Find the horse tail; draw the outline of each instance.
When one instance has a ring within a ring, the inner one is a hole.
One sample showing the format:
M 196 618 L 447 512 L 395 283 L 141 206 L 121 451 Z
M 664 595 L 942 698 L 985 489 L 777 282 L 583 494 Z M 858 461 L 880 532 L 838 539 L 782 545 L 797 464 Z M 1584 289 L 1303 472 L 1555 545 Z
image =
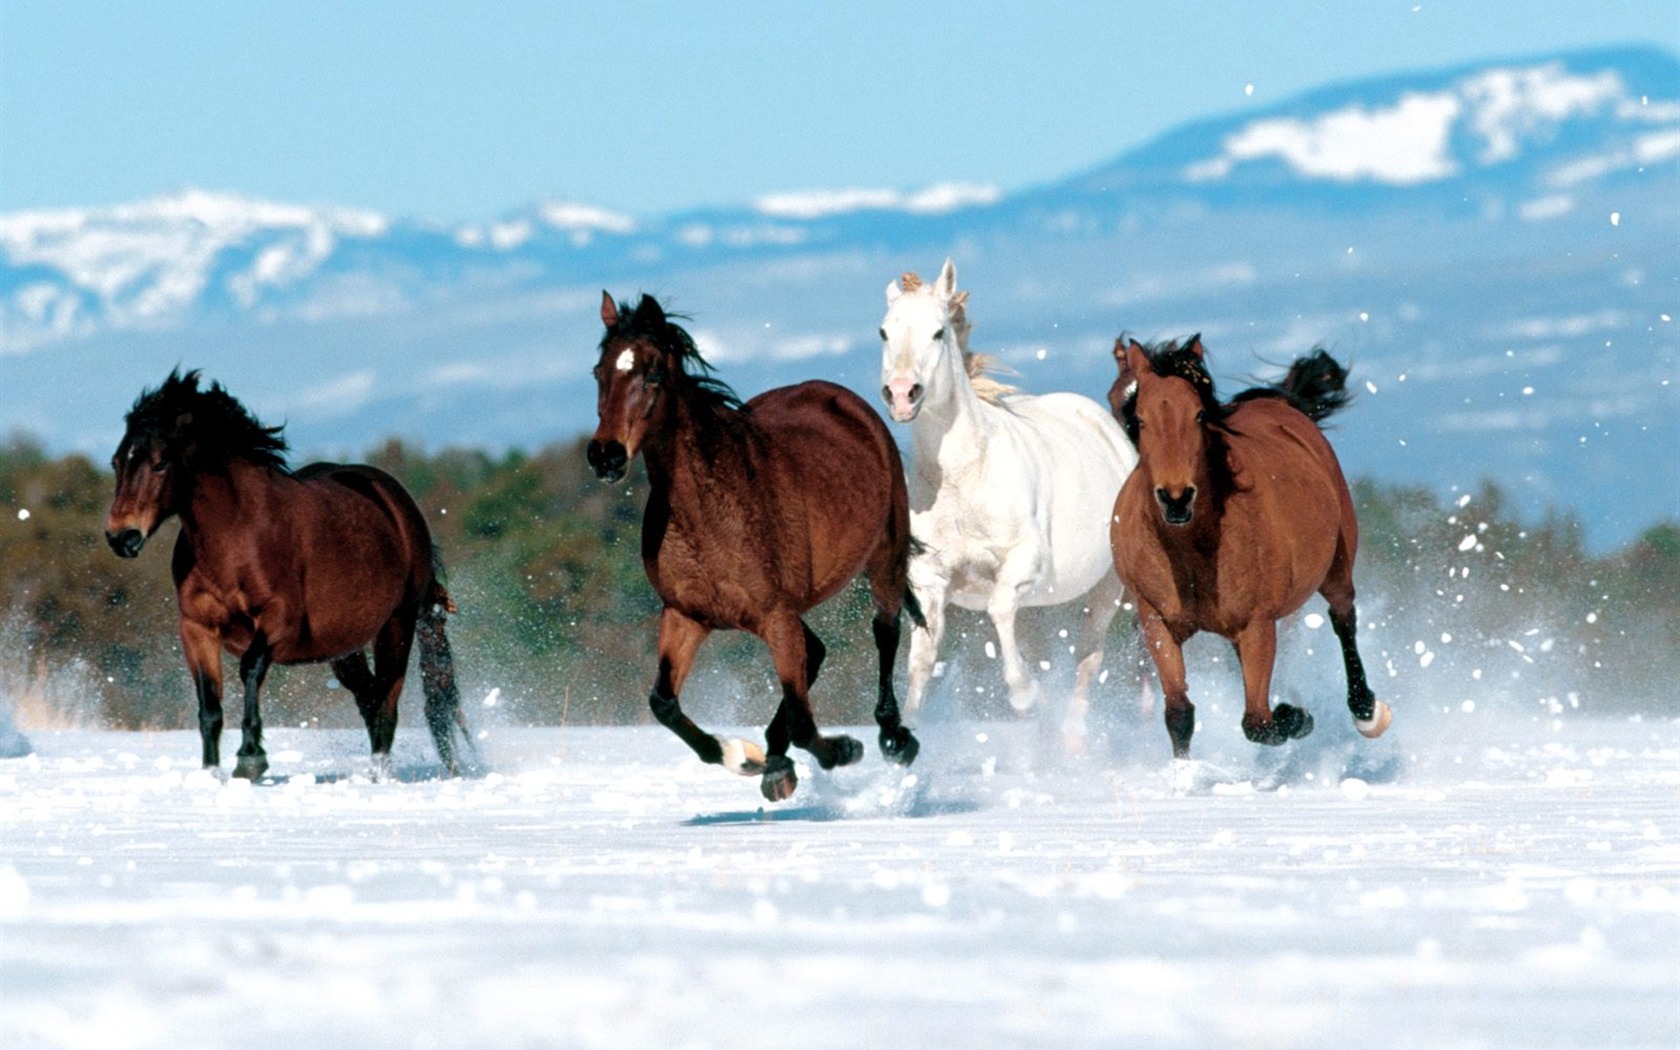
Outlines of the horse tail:
M 434 550 L 431 579 L 426 590 L 417 625 L 417 636 L 426 720 L 445 768 L 452 774 L 459 773 L 459 761 L 454 742 L 454 730 L 458 728 L 467 752 L 474 750 L 461 706 L 450 644 L 445 631 L 446 617 L 458 609 L 445 587 L 442 560 Z
M 1317 423 L 1325 419 L 1351 402 L 1352 394 L 1345 388 L 1348 370 L 1319 347 L 1311 353 L 1296 360 L 1277 387 L 1295 407 Z

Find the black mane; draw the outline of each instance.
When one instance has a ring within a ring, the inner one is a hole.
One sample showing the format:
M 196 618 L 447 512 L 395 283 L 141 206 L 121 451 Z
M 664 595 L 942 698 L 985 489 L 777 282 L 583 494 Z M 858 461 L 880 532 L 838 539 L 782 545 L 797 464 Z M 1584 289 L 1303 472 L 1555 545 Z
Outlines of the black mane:
M 200 373 L 196 369 L 183 375 L 177 370 L 172 371 L 159 388 L 143 392 L 125 418 L 127 426 L 126 444 L 143 437 L 156 437 L 164 442 L 172 455 L 188 457 L 198 465 L 226 462 L 236 458 L 283 471 L 288 470 L 285 456 L 288 446 L 282 435 L 283 426 L 265 427 L 216 381 L 206 390 L 199 390 Z
M 645 338 L 656 346 L 668 360 L 674 361 L 677 367 L 678 389 L 711 409 L 741 409 L 742 401 L 729 385 L 712 374 L 712 367 L 701 355 L 688 332 L 670 318 L 689 319 L 683 314 L 667 314 L 651 296 L 643 295 L 634 307 L 627 301 L 619 301 L 617 323 L 606 331 L 601 343 L 602 350 L 615 339 Z M 714 411 L 703 414 L 709 416 L 718 414 Z

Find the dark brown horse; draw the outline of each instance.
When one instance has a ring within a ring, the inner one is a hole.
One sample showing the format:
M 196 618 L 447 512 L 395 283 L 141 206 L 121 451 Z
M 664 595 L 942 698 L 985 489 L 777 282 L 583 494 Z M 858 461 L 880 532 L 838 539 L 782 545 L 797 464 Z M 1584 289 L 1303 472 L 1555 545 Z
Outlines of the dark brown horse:
M 826 648 L 800 617 L 863 573 L 871 586 L 879 664 L 877 718 L 881 751 L 888 759 L 908 765 L 920 745 L 902 723 L 892 681 L 903 607 L 919 625 L 922 616 L 906 585 L 910 545 L 907 492 L 899 452 L 883 421 L 859 396 L 831 383 L 814 381 L 764 392 L 743 405 L 709 370 L 687 333 L 669 320 L 657 301 L 644 295 L 634 309 L 603 292 L 600 316 L 605 327 L 597 367 L 599 425 L 586 453 L 599 478 L 617 482 L 638 452 L 644 457 L 651 487 L 643 523 L 642 556 L 646 574 L 663 603 L 658 640 L 658 672 L 650 697 L 651 712 L 705 760 L 744 775 L 762 775 L 761 791 L 772 802 L 790 797 L 797 784 L 788 744 L 808 749 L 824 769 L 859 761 L 863 747 L 849 735 L 819 735 L 808 694 L 823 662 Z M 767 642 L 782 690 L 781 702 L 766 732 L 767 754 L 750 741 L 718 738 L 700 729 L 681 711 L 678 698 L 701 642 L 716 629 L 745 629 Z
M 469 749 L 444 622 L 452 607 L 423 514 L 397 480 L 371 466 L 319 463 L 288 470 L 279 427 L 264 427 L 218 384 L 200 391 L 197 372 L 171 374 L 158 389 L 143 393 L 126 418 L 127 430 L 113 458 L 115 495 L 106 526 L 106 539 L 118 556 L 135 557 L 162 522 L 174 514 L 182 520 L 171 564 L 178 595 L 180 638 L 197 693 L 205 768 L 219 768 L 222 712 L 222 651 L 236 655 L 244 691 L 243 735 L 233 775 L 255 779 L 267 769 L 258 696 L 269 665 L 329 662 L 338 681 L 351 691 L 369 730 L 376 777 L 388 774 L 398 706 L 418 623 L 427 722 L 446 768 L 458 770 L 452 731 L 458 726 Z M 375 655 L 371 670 L 363 650 L 371 643 Z
M 1298 609 L 1315 591 L 1326 598 L 1346 667 L 1349 709 L 1361 734 L 1377 738 L 1389 725 L 1391 712 L 1370 690 L 1356 646 L 1353 568 L 1359 535 L 1352 500 L 1336 456 L 1317 423 L 1347 403 L 1346 370 L 1321 350 L 1296 361 L 1281 384 L 1247 390 L 1226 404 L 1217 400 L 1199 339 L 1152 349 L 1124 337 L 1114 347 L 1120 374 L 1109 397 L 1141 458 L 1118 496 L 1111 525 L 1111 543 L 1118 573 L 1138 601 L 1143 638 L 1156 663 L 1165 696 L 1164 715 L 1176 758 L 1188 757 L 1195 712 L 1188 698 L 1182 644 L 1199 630 L 1213 631 L 1235 643 L 1246 691 L 1243 730 L 1250 741 L 1272 745 L 1308 735 L 1313 725 L 1310 713 L 1289 703 L 1270 707 L 1270 687 L 1276 648 L 1276 620 Z

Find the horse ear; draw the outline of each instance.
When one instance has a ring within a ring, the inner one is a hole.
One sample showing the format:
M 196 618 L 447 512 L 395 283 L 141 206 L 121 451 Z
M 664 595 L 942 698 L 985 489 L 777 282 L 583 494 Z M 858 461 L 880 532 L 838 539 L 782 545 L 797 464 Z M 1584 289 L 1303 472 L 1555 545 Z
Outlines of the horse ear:
M 885 292 L 886 300 L 889 307 L 897 301 L 902 296 L 903 292 L 900 287 L 899 283 L 896 279 L 890 281 L 886 287 Z
M 609 329 L 616 327 L 619 321 L 619 315 L 616 303 L 608 291 L 603 290 L 600 311 L 600 317 L 605 327 Z
M 636 310 L 638 320 L 644 324 L 656 326 L 666 323 L 666 315 L 658 301 L 651 295 L 644 293 Z
M 1122 378 L 1129 383 L 1134 382 L 1149 369 L 1149 364 L 1146 354 L 1142 346 L 1133 339 L 1124 351 L 1124 358 L 1121 369 Z
M 950 300 L 955 291 L 956 273 L 953 260 L 948 256 L 935 283 L 934 290 L 936 297 L 945 300 Z
M 1136 373 L 1131 364 L 1128 355 L 1132 348 L 1136 348 L 1141 352 L 1142 348 L 1136 341 L 1123 334 L 1115 341 L 1113 353 L 1118 369 L 1118 376 L 1117 383 L 1123 387 L 1128 386 L 1136 381 Z
M 1200 333 L 1195 333 L 1188 341 L 1185 348 L 1198 359 L 1203 359 L 1205 351 L 1203 346 Z

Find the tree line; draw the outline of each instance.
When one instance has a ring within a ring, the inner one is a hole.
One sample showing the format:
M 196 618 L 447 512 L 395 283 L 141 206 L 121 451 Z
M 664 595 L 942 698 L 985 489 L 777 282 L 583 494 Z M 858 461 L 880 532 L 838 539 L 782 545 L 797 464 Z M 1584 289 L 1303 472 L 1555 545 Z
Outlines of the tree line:
M 1678 711 L 1669 686 L 1680 672 L 1680 523 L 1658 522 L 1619 552 L 1592 557 L 1573 518 L 1560 512 L 1527 524 L 1517 519 L 1496 484 L 1451 496 L 1364 479 L 1353 485 L 1363 536 L 1356 575 L 1362 618 L 1374 625 L 1376 677 L 1405 677 L 1399 687 L 1495 694 L 1543 708 L 1616 712 Z M 450 449 L 429 453 L 393 439 L 365 457 L 406 484 L 428 516 L 460 611 L 448 624 L 470 717 L 514 724 L 620 724 L 646 721 L 659 605 L 641 571 L 638 536 L 647 483 L 639 470 L 618 486 L 604 486 L 586 469 L 582 439 L 527 453 Z M 180 654 L 168 553 L 176 526 L 167 524 L 138 560 L 118 559 L 101 535 L 113 484 L 108 470 L 79 455 L 50 456 L 29 439 L 13 438 L 0 451 L 0 702 L 10 698 L 25 726 L 103 725 L 118 728 L 186 728 L 197 723 L 191 688 Z M 874 702 L 868 594 L 858 585 L 810 617 L 831 655 L 813 695 L 827 724 L 868 724 Z M 726 631 L 709 639 L 684 700 L 703 721 L 761 722 L 776 693 L 768 662 L 757 639 Z M 989 624 L 953 609 L 942 702 L 978 717 L 1005 717 L 1007 706 L 999 672 L 982 654 Z M 324 666 L 277 669 L 264 700 L 270 724 L 358 725 L 354 706 Z M 1061 630 L 1074 628 L 1066 611 L 1032 610 L 1021 625 L 1028 658 L 1072 673 Z M 1109 640 L 1111 674 L 1096 703 L 1123 706 L 1136 687 L 1135 631 L 1121 615 Z

